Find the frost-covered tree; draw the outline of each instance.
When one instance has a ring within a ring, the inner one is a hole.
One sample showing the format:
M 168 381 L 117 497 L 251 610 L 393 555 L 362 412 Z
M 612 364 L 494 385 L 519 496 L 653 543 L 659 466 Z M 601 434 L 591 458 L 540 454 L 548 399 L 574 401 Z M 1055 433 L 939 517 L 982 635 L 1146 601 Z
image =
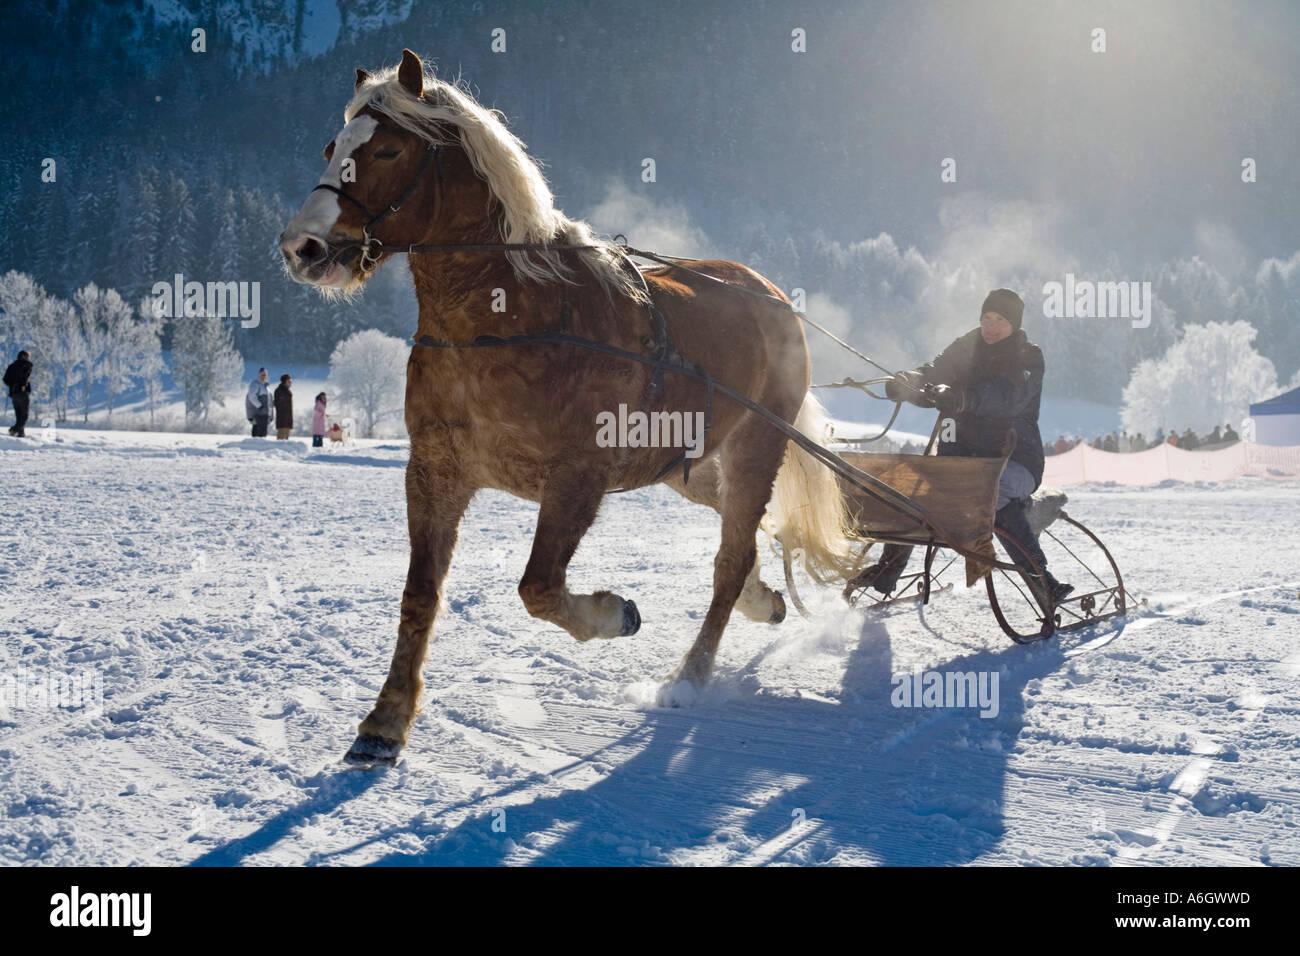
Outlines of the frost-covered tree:
M 406 377 L 405 372 L 410 351 L 407 342 L 373 329 L 356 332 L 338 344 L 330 357 L 329 389 L 337 395 L 339 407 L 348 409 L 361 419 L 363 437 L 373 437 L 377 425 L 400 418 L 404 407 Z
M 83 410 L 83 422 L 88 422 L 89 410 L 92 391 L 95 382 L 102 378 L 104 357 L 107 341 L 103 325 L 106 303 L 105 292 L 92 282 L 75 292 L 73 299 L 78 321 L 78 336 L 75 344 L 79 346 L 81 399 Z
M 68 301 L 46 295 L 40 305 L 36 321 L 31 330 L 33 363 L 33 394 L 50 400 L 57 421 L 66 421 L 71 391 L 78 381 L 78 372 L 83 352 L 80 324 L 76 309 Z
M 0 277 L 0 358 L 7 362 L 19 350 L 25 348 L 33 326 L 37 320 L 40 305 L 46 296 L 45 290 L 28 274 L 11 270 Z
M 1245 321 L 1184 326 L 1181 338 L 1160 358 L 1139 362 L 1124 393 L 1122 419 L 1125 430 L 1153 434 L 1159 427 L 1167 431 L 1180 431 L 1190 427 L 1200 434 L 1217 424 L 1241 421 L 1248 413 L 1250 403 L 1274 394 L 1278 379 L 1272 362 L 1255 351 L 1253 344 L 1258 330 Z
M 238 381 L 243 372 L 243 359 L 234 347 L 232 334 L 228 321 L 212 316 L 194 316 L 176 319 L 172 342 L 172 376 L 184 393 L 187 422 L 192 425 L 207 418 L 212 403 L 224 406 L 223 393 Z
M 144 383 L 151 430 L 155 423 L 155 411 L 162 392 L 162 373 L 166 368 L 161 349 L 161 339 L 165 321 L 158 313 L 152 297 L 146 296 L 141 302 L 138 318 L 131 328 L 132 334 L 129 347 L 136 377 Z
M 116 396 L 129 387 L 131 382 L 138 377 L 135 324 L 133 311 L 116 290 L 108 289 L 101 292 L 99 314 L 99 343 L 102 348 L 101 369 L 101 380 L 105 383 L 107 403 L 107 413 L 110 420 L 114 411 Z

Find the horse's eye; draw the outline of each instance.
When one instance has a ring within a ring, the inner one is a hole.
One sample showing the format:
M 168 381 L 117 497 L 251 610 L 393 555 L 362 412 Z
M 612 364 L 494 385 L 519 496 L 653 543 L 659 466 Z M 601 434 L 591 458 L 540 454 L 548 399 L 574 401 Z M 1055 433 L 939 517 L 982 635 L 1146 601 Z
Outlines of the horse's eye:
M 375 158 L 381 160 L 391 160 L 400 155 L 400 150 L 386 150 L 375 153 Z

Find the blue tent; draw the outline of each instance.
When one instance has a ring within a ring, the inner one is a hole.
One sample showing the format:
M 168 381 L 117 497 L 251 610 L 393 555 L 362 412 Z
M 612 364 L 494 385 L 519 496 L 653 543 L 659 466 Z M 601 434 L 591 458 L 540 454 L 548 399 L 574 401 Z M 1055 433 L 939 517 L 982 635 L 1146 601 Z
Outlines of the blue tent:
M 1300 387 L 1267 400 L 1250 405 L 1249 412 L 1252 417 L 1262 415 L 1281 415 L 1300 414 Z
M 1255 424 L 1255 440 L 1261 444 L 1292 446 L 1300 444 L 1300 387 L 1267 400 L 1250 405 L 1249 413 Z

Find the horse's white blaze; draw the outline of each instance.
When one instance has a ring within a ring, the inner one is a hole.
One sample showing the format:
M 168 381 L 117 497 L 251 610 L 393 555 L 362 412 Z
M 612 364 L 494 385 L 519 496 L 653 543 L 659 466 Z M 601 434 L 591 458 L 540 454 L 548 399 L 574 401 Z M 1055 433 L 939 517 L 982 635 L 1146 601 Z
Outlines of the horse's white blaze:
M 297 215 L 285 230 L 285 235 L 298 236 L 309 234 L 324 238 L 329 235 L 341 213 L 341 201 L 335 193 L 325 190 L 316 190 L 311 193 Z M 378 121 L 369 115 L 355 117 L 343 127 L 334 139 L 334 150 L 328 166 L 319 180 L 320 184 L 347 189 L 341 178 L 343 164 L 355 150 L 367 143 L 378 127 Z

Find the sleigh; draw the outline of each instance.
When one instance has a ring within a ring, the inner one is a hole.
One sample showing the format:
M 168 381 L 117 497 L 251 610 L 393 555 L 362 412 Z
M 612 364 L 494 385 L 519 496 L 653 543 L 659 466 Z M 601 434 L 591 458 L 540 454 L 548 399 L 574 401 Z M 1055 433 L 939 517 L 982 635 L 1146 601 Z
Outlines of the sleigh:
M 856 484 L 840 480 L 854 530 L 869 543 L 862 553 L 862 566 L 871 563 L 868 554 L 874 544 L 912 545 L 924 553 L 921 568 L 902 574 L 892 594 L 880 598 L 867 587 L 846 586 L 845 597 L 850 603 L 878 607 L 909 601 L 927 604 L 933 594 L 952 590 L 961 559 L 967 588 L 984 580 L 991 609 L 1002 630 L 1017 643 L 1026 643 L 1123 615 L 1132 604 L 1114 559 L 1095 534 L 1063 511 L 1068 498 L 1060 489 L 1040 488 L 1032 497 L 1027 515 L 1050 567 L 1079 581 L 1076 592 L 1054 603 L 1030 575 L 1000 559 L 993 543 L 999 480 L 1016 442 L 1011 432 L 999 458 L 980 458 L 890 453 L 842 452 L 840 458 L 925 509 L 923 522 L 879 494 L 867 494 Z M 792 601 L 801 613 L 806 612 L 797 592 L 790 549 L 782 548 L 785 577 Z M 1013 538 L 997 536 L 1004 550 L 1019 547 Z M 1037 572 L 1036 564 L 1022 551 L 1016 556 Z

